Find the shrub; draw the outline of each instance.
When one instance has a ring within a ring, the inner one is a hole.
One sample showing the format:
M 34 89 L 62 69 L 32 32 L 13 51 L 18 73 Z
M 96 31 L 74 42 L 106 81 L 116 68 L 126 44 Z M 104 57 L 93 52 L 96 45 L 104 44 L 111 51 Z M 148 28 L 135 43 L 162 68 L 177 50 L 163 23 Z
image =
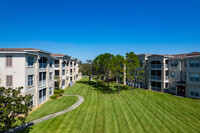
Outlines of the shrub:
M 54 94 L 60 94 L 60 90 L 54 89 Z
M 61 93 L 64 93 L 64 90 L 60 90 Z
M 50 96 L 50 99 L 56 99 L 60 96 L 57 94 L 53 94 L 55 95 Z

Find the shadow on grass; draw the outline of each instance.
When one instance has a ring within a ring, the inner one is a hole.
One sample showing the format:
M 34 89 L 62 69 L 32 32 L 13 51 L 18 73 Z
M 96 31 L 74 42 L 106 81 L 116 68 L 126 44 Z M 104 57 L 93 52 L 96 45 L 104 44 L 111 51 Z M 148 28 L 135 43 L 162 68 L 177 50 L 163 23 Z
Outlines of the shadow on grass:
M 92 87 L 96 89 L 93 89 L 103 93 L 104 94 L 114 94 L 118 93 L 118 85 L 116 84 L 111 83 L 109 88 L 108 90 L 108 85 L 105 83 L 99 83 L 92 81 L 91 81 L 89 85 L 89 82 L 90 81 L 79 81 L 76 83 L 88 85 L 92 86 Z M 130 90 L 130 87 L 124 85 L 120 85 L 120 92 L 124 91 L 125 90 Z

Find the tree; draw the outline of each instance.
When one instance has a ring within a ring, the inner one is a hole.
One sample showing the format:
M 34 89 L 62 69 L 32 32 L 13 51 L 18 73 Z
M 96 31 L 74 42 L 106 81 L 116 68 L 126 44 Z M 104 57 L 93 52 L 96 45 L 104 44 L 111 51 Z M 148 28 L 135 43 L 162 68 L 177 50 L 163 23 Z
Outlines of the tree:
M 123 78 L 124 74 L 124 70 L 125 58 L 124 57 L 120 55 L 116 55 L 114 59 L 114 68 L 113 72 L 117 79 L 118 83 L 118 95 L 120 92 L 120 79 Z
M 135 52 L 129 52 L 131 53 L 126 53 L 126 75 L 128 79 L 128 80 L 133 82 L 136 78 L 136 74 L 138 70 L 137 69 L 139 66 L 139 60 L 137 55 L 135 54 L 133 53 Z
M 0 124 L 0 131 L 5 131 L 14 128 L 16 123 L 15 123 L 17 119 L 22 122 L 20 123 L 23 124 L 25 123 L 25 119 L 27 116 L 29 111 L 31 111 L 32 105 L 31 101 L 30 103 L 31 97 L 31 95 L 27 95 L 23 96 L 19 94 L 21 94 L 21 89 L 24 87 L 19 87 L 15 89 L 9 88 L 0 87 Z
M 108 83 L 108 90 L 109 88 L 110 78 L 113 70 L 114 64 L 113 59 L 115 58 L 114 55 L 113 55 L 109 53 L 104 53 L 106 54 L 102 54 L 96 57 L 94 61 L 95 68 L 98 72 L 98 73 L 102 74 L 102 77 L 103 75 L 106 79 Z
M 89 78 L 89 83 L 90 85 L 90 81 L 93 75 L 93 71 L 94 67 L 93 68 L 94 65 L 92 60 L 87 60 L 87 63 L 83 63 L 79 70 L 82 74 L 87 75 Z

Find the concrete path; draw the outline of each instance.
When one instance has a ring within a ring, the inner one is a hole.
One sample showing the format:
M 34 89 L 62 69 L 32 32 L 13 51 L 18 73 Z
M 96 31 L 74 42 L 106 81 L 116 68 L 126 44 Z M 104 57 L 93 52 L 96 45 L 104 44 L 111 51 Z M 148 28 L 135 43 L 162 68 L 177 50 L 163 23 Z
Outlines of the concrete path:
M 13 129 L 12 129 L 6 132 L 8 133 L 12 133 L 20 131 L 26 128 L 31 126 L 42 122 L 52 118 L 56 117 L 60 115 L 68 112 L 76 108 L 86 100 L 82 97 L 83 96 L 72 94 L 65 94 L 62 96 L 77 96 L 79 100 L 77 101 L 79 102 L 77 102 L 70 107 L 64 110 L 57 112 L 53 114 L 51 114 L 47 116 L 37 119 L 28 123 L 24 125 L 22 125 Z

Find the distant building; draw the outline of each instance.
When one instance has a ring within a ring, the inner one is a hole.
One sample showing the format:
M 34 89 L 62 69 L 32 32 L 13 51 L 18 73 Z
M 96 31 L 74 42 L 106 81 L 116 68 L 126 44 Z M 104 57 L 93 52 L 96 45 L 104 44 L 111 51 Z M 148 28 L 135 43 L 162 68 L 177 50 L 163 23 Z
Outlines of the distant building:
M 200 99 L 200 52 L 194 52 L 192 53 L 183 54 L 169 55 L 145 54 L 142 54 L 138 55 L 139 61 L 140 61 L 140 65 L 139 70 L 143 70 L 146 72 L 143 76 L 142 80 L 137 80 L 131 83 L 129 82 L 126 84 L 130 84 L 136 87 L 140 86 L 144 88 L 148 88 L 148 89 L 157 91 L 166 92 L 172 93 L 178 95 L 183 96 Z

